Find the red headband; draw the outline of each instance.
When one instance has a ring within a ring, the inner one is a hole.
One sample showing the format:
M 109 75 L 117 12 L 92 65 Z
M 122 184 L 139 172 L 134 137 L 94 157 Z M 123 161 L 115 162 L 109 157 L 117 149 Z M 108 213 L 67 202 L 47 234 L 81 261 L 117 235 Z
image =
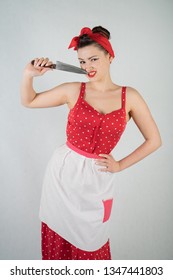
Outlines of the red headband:
M 87 34 L 91 39 L 99 44 L 114 58 L 114 52 L 110 43 L 108 39 L 100 34 L 101 33 L 93 33 L 91 29 L 87 27 L 83 27 L 85 28 L 82 28 L 79 36 L 74 37 L 71 41 L 71 42 L 68 48 L 73 48 L 74 46 L 74 50 L 77 50 L 77 46 L 79 41 L 80 36 Z

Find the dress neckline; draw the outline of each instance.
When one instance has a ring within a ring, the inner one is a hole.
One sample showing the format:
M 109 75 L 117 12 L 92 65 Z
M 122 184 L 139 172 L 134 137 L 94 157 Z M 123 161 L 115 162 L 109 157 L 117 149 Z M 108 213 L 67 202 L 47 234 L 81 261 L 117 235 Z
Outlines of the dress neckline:
M 83 86 L 81 88 L 81 98 L 82 102 L 83 102 L 89 106 L 90 108 L 91 109 L 98 114 L 102 116 L 106 116 L 114 113 L 116 114 L 118 112 L 122 110 L 124 110 L 123 101 L 123 88 L 125 87 L 122 87 L 121 92 L 121 108 L 114 110 L 108 113 L 102 113 L 97 110 L 84 99 L 85 92 L 86 86 L 86 84 L 84 83 L 82 83 Z
M 83 103 L 88 104 L 86 105 L 90 107 L 90 109 L 91 109 L 96 112 L 96 113 L 100 115 L 105 116 L 115 113 L 117 113 L 117 112 L 122 110 L 125 108 L 122 107 L 118 109 L 112 111 L 108 113 L 102 113 L 97 110 L 92 106 L 83 98 L 82 101 Z

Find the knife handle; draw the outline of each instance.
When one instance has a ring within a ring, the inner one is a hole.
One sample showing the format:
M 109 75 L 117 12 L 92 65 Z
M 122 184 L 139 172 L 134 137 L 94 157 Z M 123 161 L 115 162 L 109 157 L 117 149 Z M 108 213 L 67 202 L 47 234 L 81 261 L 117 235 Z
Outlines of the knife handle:
M 57 64 L 53 64 L 48 66 L 43 66 L 44 68 L 48 68 L 55 69 L 56 65 Z M 35 60 L 32 60 L 31 63 L 33 66 L 35 62 Z

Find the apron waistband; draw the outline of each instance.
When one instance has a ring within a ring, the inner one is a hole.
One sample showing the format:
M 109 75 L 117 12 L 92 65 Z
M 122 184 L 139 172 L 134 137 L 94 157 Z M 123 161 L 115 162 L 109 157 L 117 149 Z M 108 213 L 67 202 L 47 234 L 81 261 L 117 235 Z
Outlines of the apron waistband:
M 95 154 L 91 153 L 89 153 L 78 148 L 73 145 L 68 141 L 67 140 L 66 144 L 68 147 L 79 154 L 89 158 L 93 158 L 100 159 L 101 157 Z

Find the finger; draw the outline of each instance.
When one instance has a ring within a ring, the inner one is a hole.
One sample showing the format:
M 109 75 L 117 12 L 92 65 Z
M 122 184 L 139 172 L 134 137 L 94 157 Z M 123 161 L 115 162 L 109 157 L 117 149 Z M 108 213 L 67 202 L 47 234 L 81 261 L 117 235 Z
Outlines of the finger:
M 35 58 L 34 61 L 34 66 L 35 68 L 39 60 L 39 58 Z
M 99 156 L 109 159 L 107 158 L 110 158 L 110 155 L 106 154 L 99 154 Z
M 52 61 L 48 61 L 45 66 L 49 66 L 53 64 L 53 62 Z
M 109 157 L 106 158 L 106 157 L 103 158 L 95 159 L 95 162 L 111 162 L 111 158 Z
M 46 66 L 46 64 L 50 61 L 48 60 L 50 59 L 46 58 L 42 61 L 41 66 L 42 67 Z
M 48 71 L 53 70 L 50 68 L 45 68 L 43 67 L 40 72 L 41 74 L 42 75 Z
M 34 67 L 38 67 L 36 66 L 40 65 L 40 58 L 34 58 L 36 59 L 32 60 L 32 62 L 31 62 Z M 34 63 L 35 64 L 32 63 L 33 61 Z
M 100 160 L 96 159 L 95 162 L 96 163 L 108 163 L 109 161 L 110 160 L 103 158 L 105 159 L 98 159 Z
M 45 58 L 40 58 L 37 60 L 36 67 L 39 67 L 44 59 Z
M 107 163 L 105 162 L 100 162 L 98 163 L 97 161 L 96 165 L 105 166 L 107 166 Z
M 43 67 L 52 65 L 54 63 L 51 61 L 49 61 L 49 58 L 35 58 L 34 61 L 34 67 L 38 69 L 40 69 L 40 67 Z
M 104 169 L 102 168 L 97 170 L 103 172 L 108 172 L 108 168 L 105 167 Z
M 36 67 L 41 67 L 43 62 L 44 65 L 44 59 L 45 61 L 44 57 L 40 58 L 39 58 L 37 62 Z

